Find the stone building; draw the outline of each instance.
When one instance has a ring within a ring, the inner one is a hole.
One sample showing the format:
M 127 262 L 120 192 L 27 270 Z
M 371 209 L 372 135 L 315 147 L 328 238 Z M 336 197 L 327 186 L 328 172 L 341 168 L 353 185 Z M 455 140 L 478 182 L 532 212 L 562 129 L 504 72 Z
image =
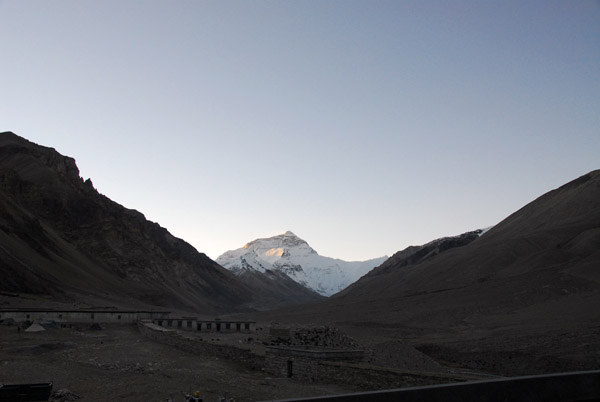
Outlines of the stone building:
M 224 320 L 217 318 L 210 320 L 200 319 L 196 317 L 171 317 L 171 312 L 165 311 L 106 310 L 96 309 L 74 310 L 32 309 L 2 309 L 0 313 L 0 321 L 12 319 L 16 322 L 35 321 L 55 321 L 59 323 L 65 323 L 134 324 L 140 320 L 150 320 L 155 324 L 165 328 L 194 331 L 231 333 L 240 332 L 252 332 L 256 330 L 256 321 Z
M 265 367 L 265 371 L 272 375 L 279 377 L 292 377 L 304 380 L 314 381 L 317 378 L 329 377 L 324 371 L 330 370 L 324 362 L 359 362 L 363 360 L 364 356 L 364 351 L 360 350 L 336 349 L 323 347 L 303 346 L 268 346 L 266 350 Z
M 224 320 L 217 318 L 213 320 L 203 320 L 196 317 L 166 318 L 162 318 L 153 319 L 152 322 L 157 325 L 166 328 L 170 328 L 184 330 L 206 332 L 222 332 L 226 333 L 245 332 L 252 332 L 256 330 L 256 321 Z
M 70 323 L 101 323 L 132 324 L 141 319 L 153 319 L 166 318 L 170 316 L 170 312 L 166 311 L 144 311 L 122 310 L 104 310 L 96 309 L 74 310 L 33 309 L 4 309 L 0 311 L 0 320 L 12 319 L 16 322 L 33 321 L 52 321 Z

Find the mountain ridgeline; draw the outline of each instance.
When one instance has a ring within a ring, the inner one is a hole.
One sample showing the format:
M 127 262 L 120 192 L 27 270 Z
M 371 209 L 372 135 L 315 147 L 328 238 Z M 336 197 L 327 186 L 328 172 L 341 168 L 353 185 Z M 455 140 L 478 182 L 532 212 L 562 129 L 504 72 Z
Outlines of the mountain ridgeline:
M 596 170 L 543 195 L 514 213 L 482 235 L 477 231 L 452 238 L 440 239 L 423 246 L 408 248 L 394 255 L 381 265 L 313 310 L 286 311 L 286 315 L 301 322 L 304 317 L 317 318 L 325 322 L 335 322 L 358 328 L 368 326 L 404 329 L 409 328 L 416 333 L 454 334 L 479 333 L 507 328 L 519 333 L 542 332 L 600 324 L 600 201 L 600 170 Z
M 514 213 L 483 234 L 477 231 L 451 238 L 440 239 L 422 246 L 410 247 L 397 253 L 344 290 L 317 304 L 291 307 L 278 311 L 262 313 L 262 319 L 311 324 L 334 325 L 370 343 L 383 345 L 391 351 L 396 347 L 412 347 L 436 360 L 452 367 L 510 376 L 597 369 L 600 362 L 598 352 L 600 346 L 600 170 L 595 170 L 543 195 Z
M 430 259 L 439 254 L 451 249 L 464 246 L 470 243 L 479 237 L 485 230 L 479 229 L 474 231 L 464 233 L 458 236 L 446 237 L 434 240 L 424 245 L 418 246 L 410 246 L 403 250 L 396 253 L 381 265 L 371 271 L 366 275 L 371 276 L 383 275 L 401 267 L 418 264 Z
M 589 351 L 600 346 L 598 330 L 600 318 L 600 170 L 593 171 L 537 198 L 486 232 L 479 230 L 405 249 L 391 256 L 363 262 L 347 262 L 322 256 L 291 232 L 250 242 L 241 249 L 225 252 L 216 262 L 134 210 L 128 209 L 97 192 L 90 180 L 83 181 L 73 158 L 63 156 L 53 149 L 34 144 L 10 132 L 0 133 L 0 289 L 1 293 L 82 306 L 110 306 L 128 308 L 162 308 L 206 314 L 253 311 L 253 318 L 286 322 L 335 325 L 370 339 L 406 339 L 441 359 L 463 359 L 464 367 L 476 367 L 500 373 L 517 371 L 497 368 L 519 361 L 521 374 L 558 369 L 567 370 L 597 367 L 597 355 Z M 479 348 L 489 355 L 472 357 Z M 480 366 L 488 361 L 498 363 L 496 367 Z M 282 310 L 256 313 L 278 308 Z
M 275 283 L 267 277 L 257 278 L 252 283 L 245 283 L 184 241 L 173 236 L 158 224 L 149 221 L 139 212 L 125 208 L 97 192 L 90 181 L 81 179 L 74 159 L 63 156 L 53 149 L 37 145 L 10 132 L 0 133 L 0 277 L 0 291 L 49 295 L 55 300 L 105 306 L 150 307 L 156 306 L 211 313 L 239 310 L 272 308 L 292 303 L 318 300 L 318 296 L 288 278 Z

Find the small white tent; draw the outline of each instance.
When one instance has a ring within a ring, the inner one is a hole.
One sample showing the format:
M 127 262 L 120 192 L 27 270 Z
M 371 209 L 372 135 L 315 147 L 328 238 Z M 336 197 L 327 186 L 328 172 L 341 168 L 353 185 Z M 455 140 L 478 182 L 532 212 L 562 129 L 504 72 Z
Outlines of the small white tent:
M 43 326 L 38 323 L 34 323 L 26 329 L 25 328 L 25 332 L 38 332 L 45 331 L 45 329 Z

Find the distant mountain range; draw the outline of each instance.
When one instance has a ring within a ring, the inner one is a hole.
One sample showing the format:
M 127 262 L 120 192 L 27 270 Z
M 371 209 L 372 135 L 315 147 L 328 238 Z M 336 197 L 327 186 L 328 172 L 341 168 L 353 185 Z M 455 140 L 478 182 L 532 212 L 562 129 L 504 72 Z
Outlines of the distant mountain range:
M 216 262 L 238 275 L 254 273 L 261 273 L 276 272 L 286 275 L 298 283 L 324 296 L 329 296 L 342 290 L 375 267 L 387 260 L 387 256 L 364 261 L 349 262 L 328 257 L 321 256 L 304 241 L 288 230 L 283 234 L 267 238 L 257 239 L 248 243 L 239 249 L 228 251 L 217 258 Z
M 53 149 L 37 145 L 10 132 L 2 132 L 0 138 L 0 291 L 50 296 L 51 300 L 90 306 L 163 307 L 208 313 L 275 308 L 288 304 L 318 300 L 320 296 L 282 275 L 273 281 L 274 275 L 255 276 L 252 281 L 244 281 L 216 263 L 184 241 L 175 237 L 156 223 L 148 221 L 140 212 L 125 208 L 97 192 L 91 181 L 82 179 L 73 158 L 63 156 Z
M 600 342 L 600 170 L 593 171 L 539 197 L 486 232 L 475 231 L 407 248 L 388 258 L 352 263 L 320 256 L 307 243 L 290 232 L 270 238 L 255 240 L 240 249 L 227 252 L 217 260 L 231 272 L 134 210 L 127 209 L 97 192 L 90 180 L 83 181 L 74 160 L 6 131 L 0 134 L 0 302 L 7 307 L 17 306 L 20 299 L 62 303 L 66 306 L 90 306 L 140 308 L 163 308 L 206 315 L 250 311 L 254 320 L 336 325 L 371 342 L 402 340 L 451 365 L 510 375 L 597 368 Z M 255 312 L 285 307 L 275 312 Z

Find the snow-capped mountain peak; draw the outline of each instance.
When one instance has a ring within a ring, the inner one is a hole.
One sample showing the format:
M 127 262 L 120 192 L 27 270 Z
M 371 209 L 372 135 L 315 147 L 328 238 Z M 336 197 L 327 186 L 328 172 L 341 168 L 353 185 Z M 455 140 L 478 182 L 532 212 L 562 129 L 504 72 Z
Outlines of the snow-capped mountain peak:
M 258 244 L 262 247 L 269 246 L 273 248 L 280 248 L 286 246 L 290 247 L 301 244 L 309 245 L 305 241 L 297 237 L 294 233 L 290 231 L 286 231 L 285 233 L 268 238 L 257 239 L 244 245 L 243 249 L 244 248 L 250 248 Z
M 342 260 L 321 256 L 303 240 L 289 230 L 282 234 L 267 238 L 257 239 L 248 243 L 241 248 L 236 250 L 227 251 L 216 260 L 219 264 L 235 273 L 240 274 L 246 270 L 264 272 L 271 270 L 276 270 L 284 273 L 297 282 L 325 296 L 329 296 L 343 289 L 386 260 L 388 256 L 361 262 L 347 262 Z

